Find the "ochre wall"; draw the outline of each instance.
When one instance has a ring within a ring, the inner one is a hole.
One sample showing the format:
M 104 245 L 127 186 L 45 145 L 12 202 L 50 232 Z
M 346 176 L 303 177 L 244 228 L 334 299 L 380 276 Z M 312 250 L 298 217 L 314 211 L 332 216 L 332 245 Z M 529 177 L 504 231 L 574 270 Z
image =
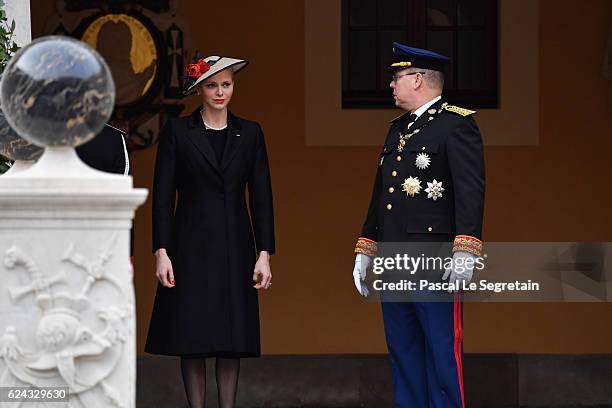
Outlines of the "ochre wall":
M 395 109 L 368 110 L 366 115 L 362 109 L 342 109 L 342 63 L 340 58 L 342 51 L 342 31 L 339 22 L 342 18 L 342 0 L 309 0 L 304 3 L 305 59 L 317 63 L 306 63 L 305 68 L 305 138 L 307 146 L 372 146 L 381 144 L 388 128 L 389 121 L 401 113 Z M 525 75 L 525 72 L 539 72 L 539 2 L 532 0 L 494 0 L 499 2 L 499 57 L 502 62 L 499 72 L 499 103 L 502 109 L 479 109 L 478 114 L 478 124 L 482 132 L 485 145 L 496 146 L 532 146 L 538 144 L 539 132 L 539 75 Z M 521 60 L 522 70 L 514 69 L 513 64 L 503 63 Z M 391 44 L 387 44 L 386 50 L 391 53 Z
M 206 2 L 183 0 L 178 10 L 189 22 L 194 40 L 205 54 L 217 53 L 247 58 L 252 64 L 239 76 L 232 108 L 237 114 L 260 122 L 265 131 L 271 163 L 276 211 L 278 253 L 272 261 L 274 288 L 261 294 L 262 338 L 264 354 L 378 353 L 386 351 L 379 305 L 365 303 L 356 295 L 351 276 L 353 264 L 352 250 L 367 208 L 379 147 L 306 147 L 304 129 L 304 48 L 303 1 L 270 0 L 260 1 Z M 612 223 L 609 216 L 610 153 L 612 146 L 612 125 L 610 85 L 601 76 L 603 55 L 612 12 L 612 2 L 605 0 L 564 1 L 540 0 L 540 72 L 524 72 L 525 76 L 540 74 L 540 142 L 537 147 L 486 147 L 487 181 L 485 240 L 495 241 L 612 241 Z M 612 304 L 595 303 L 591 304 L 465 304 L 464 347 L 466 352 L 545 353 L 612 353 Z M 138 347 L 142 351 L 155 289 L 154 259 L 150 252 L 150 200 L 138 210 L 136 220 L 136 285 L 138 317 Z M 135 186 L 151 188 L 155 148 L 132 154 Z M 52 1 L 32 0 L 33 36 L 41 36 L 47 17 L 53 12 Z M 503 69 L 521 70 L 520 60 L 504 61 Z M 198 102 L 192 99 L 190 109 Z

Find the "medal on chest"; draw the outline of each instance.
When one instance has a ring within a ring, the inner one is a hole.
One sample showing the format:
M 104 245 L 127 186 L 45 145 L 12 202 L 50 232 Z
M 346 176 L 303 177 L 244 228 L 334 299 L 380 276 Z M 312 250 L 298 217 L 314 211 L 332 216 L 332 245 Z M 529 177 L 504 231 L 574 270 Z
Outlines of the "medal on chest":
M 431 181 L 423 180 L 409 173 L 408 176 L 401 185 L 403 191 L 407 197 L 414 198 L 418 196 L 422 191 L 427 194 L 425 198 L 434 202 L 443 197 L 443 193 L 445 189 L 442 182 L 435 178 Z M 407 128 L 405 135 L 400 131 L 397 152 L 402 153 L 411 137 L 418 133 L 422 132 L 446 107 L 448 103 L 444 103 L 437 109 L 431 108 L 424 113 L 428 115 L 427 119 L 421 126 L 413 128 Z M 432 158 L 428 152 L 420 151 L 414 160 L 414 165 L 419 171 L 427 170 L 430 166 L 432 162 Z M 401 154 L 398 154 L 398 163 L 401 159 Z M 399 172 L 393 171 L 395 177 Z M 425 150 L 425 146 L 421 149 Z
M 404 135 L 401 131 L 399 134 L 399 140 L 397 148 L 398 152 L 403 152 L 407 141 L 414 135 L 420 132 L 440 114 L 448 104 L 445 101 L 438 109 L 431 108 L 426 112 L 429 116 L 427 121 L 422 125 L 416 128 L 412 129 L 407 129 Z

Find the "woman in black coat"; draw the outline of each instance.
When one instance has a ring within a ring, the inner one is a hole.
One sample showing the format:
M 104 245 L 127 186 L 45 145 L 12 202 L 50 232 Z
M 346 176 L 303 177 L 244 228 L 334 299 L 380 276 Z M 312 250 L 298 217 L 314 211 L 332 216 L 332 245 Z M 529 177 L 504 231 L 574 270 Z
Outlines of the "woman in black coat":
M 180 356 L 183 380 L 190 407 L 205 407 L 205 357 L 216 357 L 216 374 L 220 408 L 234 406 L 241 357 L 256 357 L 260 355 L 258 289 L 268 289 L 271 284 L 269 258 L 275 251 L 272 193 L 266 149 L 262 130 L 258 123 L 237 117 L 227 110 L 234 88 L 234 74 L 248 64 L 243 60 L 217 56 L 199 60 L 187 66 L 188 83 L 184 94 L 197 92 L 204 104 L 188 117 L 168 120 L 162 132 L 157 153 L 153 193 L 153 250 L 156 254 L 158 285 L 145 349 L 147 353 Z M 249 209 L 246 204 L 245 193 L 247 186 L 249 193 Z

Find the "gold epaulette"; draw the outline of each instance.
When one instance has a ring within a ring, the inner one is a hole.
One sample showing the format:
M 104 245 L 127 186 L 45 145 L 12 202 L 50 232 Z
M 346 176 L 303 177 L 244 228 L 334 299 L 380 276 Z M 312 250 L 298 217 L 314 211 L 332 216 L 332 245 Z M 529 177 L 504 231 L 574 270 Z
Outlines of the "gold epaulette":
M 477 112 L 472 110 L 471 110 L 452 105 L 447 105 L 443 108 L 446 110 L 460 115 L 465 117 L 473 114 Z

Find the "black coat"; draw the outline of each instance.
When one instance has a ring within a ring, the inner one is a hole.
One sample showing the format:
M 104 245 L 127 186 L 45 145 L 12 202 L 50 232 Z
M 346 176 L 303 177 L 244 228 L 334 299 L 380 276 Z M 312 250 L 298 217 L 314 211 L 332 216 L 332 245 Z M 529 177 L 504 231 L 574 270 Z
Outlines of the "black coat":
M 174 355 L 227 355 L 247 357 L 260 355 L 258 296 L 252 278 L 257 251 L 266 250 L 272 254 L 275 250 L 272 194 L 269 168 L 263 133 L 259 124 L 228 114 L 228 132 L 222 162 L 218 163 L 213 149 L 206 137 L 198 108 L 190 117 L 169 120 L 162 131 L 157 153 L 153 193 L 153 249 L 166 248 L 173 266 L 176 285 L 172 288 L 167 288 L 158 283 L 145 351 L 155 354 Z M 244 197 L 247 186 L 249 193 L 249 209 Z
M 429 241 L 452 242 L 456 235 L 467 235 L 481 239 L 485 186 L 485 172 L 482 140 L 478 127 L 470 114 L 466 116 L 442 109 L 443 100 L 434 103 L 407 131 L 408 113 L 392 121 L 380 158 L 371 200 L 361 236 L 379 242 L 418 242 Z M 409 197 L 403 190 L 402 184 L 409 177 L 419 178 L 422 186 L 421 192 Z M 434 179 L 442 184 L 444 190 L 441 197 L 433 201 L 425 190 Z M 417 156 L 422 153 L 429 157 L 431 163 L 424 169 L 419 169 L 415 164 Z M 409 134 L 418 129 L 400 148 L 400 135 Z
M 108 125 L 105 125 L 101 132 L 95 138 L 76 148 L 77 155 L 88 165 L 98 170 L 111 173 L 120 174 L 129 174 L 129 160 L 127 160 L 124 141 L 124 133 L 118 129 Z
M 93 139 L 75 149 L 77 154 L 82 161 L 91 167 L 98 170 L 110 173 L 126 175 L 131 175 L 131 169 L 125 143 L 125 134 L 120 130 L 110 125 L 106 124 L 100 133 Z M 134 250 L 134 230 L 132 226 L 130 233 L 130 256 L 133 256 Z

